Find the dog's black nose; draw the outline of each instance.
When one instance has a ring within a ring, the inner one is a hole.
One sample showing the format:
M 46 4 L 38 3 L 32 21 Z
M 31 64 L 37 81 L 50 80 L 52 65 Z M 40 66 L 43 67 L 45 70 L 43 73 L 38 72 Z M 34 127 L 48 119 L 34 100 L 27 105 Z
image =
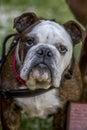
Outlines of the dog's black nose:
M 40 48 L 37 52 L 38 55 L 41 56 L 52 57 L 53 55 L 52 51 L 48 48 Z

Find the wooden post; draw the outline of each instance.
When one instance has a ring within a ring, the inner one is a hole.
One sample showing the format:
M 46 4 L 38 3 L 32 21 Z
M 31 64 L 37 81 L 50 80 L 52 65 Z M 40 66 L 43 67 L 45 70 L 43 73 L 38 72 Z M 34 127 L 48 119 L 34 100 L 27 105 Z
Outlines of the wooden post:
M 83 103 L 70 103 L 69 110 L 68 110 L 67 125 L 67 130 L 87 130 L 87 104 Z

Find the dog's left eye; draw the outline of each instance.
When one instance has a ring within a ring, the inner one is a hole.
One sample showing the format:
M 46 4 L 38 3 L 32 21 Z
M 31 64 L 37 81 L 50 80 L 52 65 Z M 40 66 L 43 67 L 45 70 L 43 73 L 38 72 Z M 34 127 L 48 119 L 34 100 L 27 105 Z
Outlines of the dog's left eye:
M 27 40 L 25 44 L 27 45 L 25 46 L 29 46 L 27 47 L 33 46 L 34 42 L 34 40 L 35 39 L 31 38 Z
M 61 54 L 63 55 L 67 52 L 67 48 L 63 45 L 59 45 L 58 49 Z

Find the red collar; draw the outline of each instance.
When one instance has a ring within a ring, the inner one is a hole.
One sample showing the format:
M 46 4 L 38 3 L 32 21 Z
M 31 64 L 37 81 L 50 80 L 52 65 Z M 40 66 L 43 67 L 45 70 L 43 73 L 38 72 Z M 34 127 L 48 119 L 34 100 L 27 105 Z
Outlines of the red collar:
M 13 60 L 13 69 L 15 76 L 19 82 L 21 84 L 26 86 L 26 85 L 25 81 L 21 78 L 19 73 L 17 71 L 16 66 L 17 62 L 16 59 L 16 55 L 14 55 Z

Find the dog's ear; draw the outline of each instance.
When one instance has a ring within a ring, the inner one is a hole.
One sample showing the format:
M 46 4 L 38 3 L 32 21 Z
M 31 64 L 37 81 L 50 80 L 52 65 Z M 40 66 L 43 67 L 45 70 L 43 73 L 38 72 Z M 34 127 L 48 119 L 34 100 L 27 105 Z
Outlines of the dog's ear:
M 29 12 L 30 13 L 25 13 L 19 16 L 14 19 L 14 28 L 16 28 L 16 29 L 19 33 L 25 30 L 26 28 L 27 30 L 27 27 L 31 26 L 33 24 L 40 19 L 35 15 L 37 14 L 33 13 Z
M 68 21 L 70 22 L 66 22 L 64 25 L 65 29 L 67 30 L 71 37 L 74 45 L 78 44 L 81 40 L 82 42 L 83 37 L 85 32 L 84 31 L 80 26 L 80 24 L 79 26 L 76 22 L 72 21 Z

